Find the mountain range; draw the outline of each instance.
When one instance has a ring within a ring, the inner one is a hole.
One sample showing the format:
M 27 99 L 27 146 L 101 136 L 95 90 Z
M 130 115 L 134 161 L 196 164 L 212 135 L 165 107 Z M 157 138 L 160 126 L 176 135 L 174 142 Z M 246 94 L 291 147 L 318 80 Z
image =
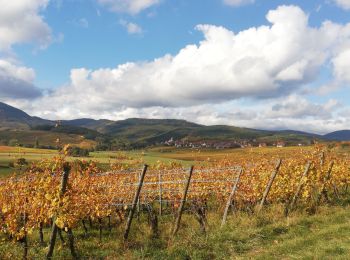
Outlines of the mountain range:
M 4 142 L 9 139 L 17 139 L 18 143 L 26 144 L 33 143 L 33 139 L 41 138 L 44 145 L 53 145 L 53 140 L 58 138 L 78 144 L 87 143 L 92 146 L 100 144 L 109 147 L 113 146 L 134 147 L 144 147 L 163 143 L 169 139 L 193 142 L 206 141 L 229 142 L 241 140 L 268 143 L 282 141 L 293 144 L 300 143 L 308 143 L 315 139 L 322 140 L 350 141 L 350 130 L 345 130 L 334 132 L 324 135 L 320 135 L 299 131 L 288 130 L 276 131 L 261 130 L 223 125 L 207 126 L 194 123 L 183 120 L 171 119 L 150 119 L 132 118 L 123 120 L 115 121 L 103 119 L 97 120 L 87 118 L 71 120 L 54 121 L 31 116 L 19 109 L 0 102 L 0 142 Z M 71 140 L 66 140 L 69 136 Z

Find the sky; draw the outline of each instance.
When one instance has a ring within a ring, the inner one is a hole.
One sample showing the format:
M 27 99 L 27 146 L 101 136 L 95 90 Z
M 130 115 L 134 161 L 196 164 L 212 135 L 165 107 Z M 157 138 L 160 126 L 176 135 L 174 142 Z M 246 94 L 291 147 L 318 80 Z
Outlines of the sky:
M 247 0 L 17 0 L 0 0 L 0 101 L 17 107 L 32 115 L 49 119 L 102 118 L 117 120 L 135 117 L 150 118 L 170 118 L 183 119 L 207 125 L 223 124 L 262 129 L 289 129 L 323 133 L 350 128 L 350 0 L 311 0 L 307 1 Z

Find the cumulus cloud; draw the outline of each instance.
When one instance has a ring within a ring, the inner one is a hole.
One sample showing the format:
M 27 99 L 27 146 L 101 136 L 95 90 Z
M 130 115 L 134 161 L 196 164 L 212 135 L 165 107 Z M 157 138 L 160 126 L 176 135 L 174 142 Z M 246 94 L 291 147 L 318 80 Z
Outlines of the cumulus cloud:
M 235 7 L 243 5 L 252 4 L 256 1 L 254 0 L 223 0 L 224 4 Z
M 126 21 L 126 20 L 121 19 L 120 22 L 121 25 L 127 30 L 128 34 L 142 34 L 143 32 L 143 30 L 138 24 Z
M 49 0 L 28 0 L 14 1 L 0 0 L 0 88 L 0 97 L 2 100 L 13 99 L 31 99 L 41 96 L 41 91 L 33 84 L 35 77 L 35 73 L 33 69 L 19 65 L 17 61 L 12 58 L 13 54 L 12 46 L 16 44 L 25 43 L 34 43 L 41 48 L 46 48 L 52 41 L 52 35 L 50 27 L 45 23 L 44 19 L 39 13 L 47 7 Z
M 180 50 L 176 55 L 166 55 L 152 61 L 123 63 L 115 68 L 103 68 L 96 70 L 91 70 L 84 68 L 72 70 L 69 84 L 58 89 L 44 100 L 48 107 L 57 106 L 62 108 L 62 101 L 66 102 L 74 114 L 79 110 L 90 111 L 94 109 L 109 111 L 124 107 L 139 108 L 160 106 L 161 107 L 182 107 L 221 102 L 244 98 L 266 98 L 277 97 L 294 93 L 302 86 L 317 80 L 319 69 L 337 54 L 344 58 L 334 59 L 333 64 L 340 72 L 335 72 L 339 77 L 343 76 L 341 69 L 346 68 L 347 60 L 342 46 L 350 37 L 350 33 L 345 26 L 326 21 L 318 29 L 308 25 L 308 16 L 297 6 L 281 6 L 275 10 L 269 11 L 266 17 L 271 25 L 251 28 L 235 33 L 223 27 L 210 25 L 198 25 L 196 29 L 203 33 L 204 39 L 198 44 L 189 45 Z
M 24 98 L 27 99 L 35 98 L 41 96 L 41 91 L 33 85 L 33 82 L 35 77 L 35 73 L 33 69 L 17 65 L 15 65 L 8 61 L 0 59 L 0 98 L 5 100 L 10 99 Z
M 163 107 L 159 106 L 142 108 L 122 107 L 117 107 L 112 110 L 106 110 L 110 104 L 94 104 L 95 108 L 90 110 L 78 109 L 74 111 L 66 104 L 56 108 L 45 110 L 47 103 L 38 111 L 34 102 L 20 103 L 12 103 L 23 108 L 27 111 L 35 111 L 37 116 L 53 119 L 68 119 L 92 117 L 93 118 L 107 118 L 115 120 L 121 120 L 127 118 L 167 118 L 184 119 L 201 124 L 208 125 L 222 125 L 222 124 L 253 128 L 271 130 L 289 129 L 294 130 L 302 130 L 322 134 L 341 129 L 346 129 L 350 128 L 350 108 L 342 105 L 337 101 L 332 99 L 328 100 L 323 103 L 313 103 L 301 96 L 293 95 L 283 98 L 255 101 L 253 105 L 239 101 L 230 101 L 218 104 L 213 104 L 209 106 L 205 104 L 188 107 Z M 82 109 L 90 100 L 81 100 Z
M 41 10 L 45 9 L 48 3 L 48 0 L 26 0 L 16 1 L 0 0 L 0 50 L 9 50 L 13 44 L 27 42 L 36 42 L 41 48 L 45 48 L 52 40 L 51 29 L 45 22 L 42 16 L 39 14 Z
M 335 78 L 339 80 L 350 84 L 350 75 L 349 71 L 350 65 L 350 45 L 349 48 L 341 52 L 333 59 L 334 70 Z
M 126 13 L 130 14 L 135 15 L 143 11 L 144 10 L 149 8 L 154 5 L 158 4 L 161 0 L 97 0 L 98 3 L 102 5 L 107 7 L 110 11 L 120 13 Z
M 342 25 L 327 21 L 316 27 L 310 27 L 307 15 L 297 6 L 281 6 L 276 9 L 269 11 L 266 17 L 270 25 L 249 28 L 236 33 L 223 27 L 210 25 L 199 25 L 195 28 L 203 34 L 203 40 L 196 44 L 187 45 L 174 55 L 166 55 L 151 61 L 125 63 L 113 68 L 103 68 L 95 70 L 84 68 L 71 69 L 70 82 L 33 102 L 22 103 L 21 107 L 47 118 L 67 118 L 86 117 L 120 119 L 131 117 L 166 118 L 183 118 L 203 124 L 228 124 L 242 126 L 275 129 L 300 129 L 318 132 L 335 130 L 347 126 L 350 119 L 337 113 L 344 108 L 335 100 L 331 99 L 324 103 L 313 103 L 296 93 L 301 93 L 304 86 L 312 85 L 318 78 L 320 69 L 332 68 L 336 81 L 349 81 L 347 72 L 349 56 L 350 24 Z M 241 105 L 241 100 L 253 100 L 255 105 Z M 338 83 L 331 83 L 327 85 L 327 92 L 332 86 L 339 87 Z
M 272 105 L 271 109 L 265 113 L 265 117 L 270 118 L 300 118 L 300 119 L 304 118 L 313 117 L 325 119 L 329 119 L 332 118 L 332 114 L 335 109 L 341 106 L 337 100 L 331 99 L 325 104 L 317 104 L 309 102 L 308 100 L 300 96 L 296 95 L 292 95 L 273 105 Z
M 337 5 L 342 8 L 346 10 L 350 10 L 350 0 L 334 0 Z

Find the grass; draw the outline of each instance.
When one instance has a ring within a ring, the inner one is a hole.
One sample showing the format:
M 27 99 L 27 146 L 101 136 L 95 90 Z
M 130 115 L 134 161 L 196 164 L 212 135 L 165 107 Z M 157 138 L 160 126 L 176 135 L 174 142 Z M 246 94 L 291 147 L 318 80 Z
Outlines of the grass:
M 151 165 L 156 163 L 160 161 L 165 163 L 172 162 L 176 162 L 182 164 L 185 168 L 194 162 L 190 160 L 183 160 L 176 158 L 169 158 L 158 152 L 149 152 L 139 150 L 141 151 L 129 151 L 124 153 L 130 158 L 126 159 L 115 159 L 116 155 L 120 154 L 120 152 L 91 152 L 89 157 L 70 157 L 66 158 L 70 161 L 78 160 L 92 160 L 97 162 L 102 166 L 107 167 L 112 163 L 118 162 L 125 163 L 129 163 L 133 160 L 138 159 L 142 159 L 143 162 Z M 14 162 L 17 158 L 25 158 L 28 163 L 36 162 L 44 159 L 48 159 L 58 155 L 58 151 L 54 150 L 28 148 L 0 146 L 0 178 L 9 176 L 12 172 L 16 172 L 17 170 L 13 168 L 9 167 L 9 164 Z
M 245 155 L 245 153 L 260 153 L 266 151 L 271 153 L 275 153 L 279 151 L 278 149 L 267 148 L 241 149 L 219 150 L 203 150 L 175 149 L 172 147 L 161 147 L 163 148 L 158 148 L 143 150 L 128 151 L 124 153 L 131 159 L 124 159 L 122 160 L 114 158 L 121 152 L 91 152 L 89 157 L 69 158 L 67 159 L 71 161 L 78 159 L 81 160 L 92 160 L 97 162 L 101 165 L 106 167 L 112 163 L 119 162 L 126 163 L 130 163 L 131 160 L 140 159 L 145 163 L 152 165 L 158 162 L 162 162 L 166 163 L 173 162 L 179 163 L 185 167 L 192 165 L 190 164 L 205 162 L 208 158 L 215 159 L 221 159 L 228 156 Z M 28 148 L 0 146 L 0 177 L 8 176 L 12 172 L 16 172 L 16 169 L 10 168 L 9 164 L 19 158 L 25 158 L 30 163 L 39 161 L 45 159 L 51 158 L 58 155 L 57 150 L 52 150 Z M 286 148 L 285 153 L 291 152 L 289 148 Z
M 313 148 L 310 146 L 303 147 L 292 147 L 276 148 L 272 147 L 260 148 L 259 147 L 239 149 L 226 149 L 222 150 L 210 149 L 178 149 L 171 147 L 165 147 L 149 149 L 147 153 L 152 154 L 165 158 L 174 159 L 188 161 L 205 161 L 209 159 L 212 160 L 218 160 L 226 158 L 231 158 L 242 157 L 246 158 L 248 155 L 252 157 L 259 155 L 271 155 L 278 156 L 282 158 L 287 157 L 294 153 L 298 153 L 302 150 L 307 151 Z
M 328 206 L 320 208 L 317 215 L 310 216 L 302 212 L 295 212 L 287 219 L 283 217 L 282 206 L 276 205 L 267 209 L 259 216 L 249 214 L 241 212 L 229 216 L 228 222 L 224 228 L 220 228 L 221 213 L 211 212 L 208 216 L 208 233 L 203 233 L 199 230 L 199 226 L 193 216 L 189 214 L 184 215 L 181 228 L 176 237 L 172 238 L 170 234 L 173 218 L 169 216 L 165 216 L 160 219 L 160 226 L 161 233 L 159 238 L 153 238 L 144 215 L 134 221 L 127 245 L 123 244 L 122 239 L 124 225 L 113 225 L 112 233 L 103 229 L 102 241 L 100 243 L 97 229 L 90 229 L 87 235 L 79 228 L 74 229 L 77 251 L 83 258 L 90 259 L 348 259 L 350 255 L 350 207 Z M 0 239 L 0 259 L 20 259 L 22 252 L 21 244 Z M 29 241 L 30 246 L 29 259 L 43 259 L 47 248 L 38 245 L 38 235 L 35 233 L 30 236 Z M 70 252 L 67 246 L 57 239 L 56 249 L 54 254 L 56 259 L 70 259 Z M 45 229 L 45 236 L 46 242 L 49 235 L 49 230 Z
M 226 158 L 235 159 L 259 156 L 259 155 L 268 156 L 277 156 L 281 158 L 289 157 L 292 153 L 298 153 L 302 150 L 311 150 L 313 147 L 296 147 L 274 148 L 271 147 L 265 148 L 227 149 L 223 150 L 204 149 L 200 150 L 196 149 L 177 149 L 173 147 L 159 147 L 142 150 L 136 150 L 124 152 L 130 159 L 125 159 L 121 160 L 114 157 L 121 152 L 91 152 L 89 157 L 71 158 L 67 159 L 71 161 L 78 159 L 83 160 L 93 160 L 106 167 L 115 162 L 128 163 L 132 160 L 142 159 L 143 162 L 151 165 L 160 161 L 165 163 L 172 162 L 180 163 L 185 167 L 195 164 L 205 163 L 209 160 L 220 160 Z M 16 170 L 8 167 L 9 163 L 14 161 L 19 158 L 24 158 L 29 162 L 35 162 L 44 159 L 59 155 L 57 151 L 53 150 L 0 146 L 0 176 L 8 176 L 9 172 Z
M 96 145 L 95 141 L 85 139 L 83 136 L 72 134 L 59 133 L 55 132 L 47 131 L 38 131 L 34 130 L 22 131 L 0 131 L 0 141 L 3 140 L 9 141 L 10 140 L 17 140 L 19 144 L 30 145 L 34 145 L 37 139 L 40 145 L 51 146 L 55 147 L 57 144 L 55 140 L 60 139 L 61 143 L 66 144 L 72 144 L 77 145 L 83 148 L 90 148 Z

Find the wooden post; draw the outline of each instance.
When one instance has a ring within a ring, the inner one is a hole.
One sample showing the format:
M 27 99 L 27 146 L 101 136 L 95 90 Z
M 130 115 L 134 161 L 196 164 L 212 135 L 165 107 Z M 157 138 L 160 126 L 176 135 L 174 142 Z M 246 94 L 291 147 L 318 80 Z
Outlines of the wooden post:
M 40 222 L 39 227 L 39 233 L 40 245 L 43 246 L 45 245 L 44 241 L 43 228 L 43 224 L 44 223 Z
M 151 229 L 152 233 L 152 237 L 155 238 L 159 237 L 158 220 L 156 212 L 154 212 L 152 207 L 149 203 L 147 206 L 147 208 L 149 216 L 149 222 Z
M 334 161 L 333 160 L 330 164 L 329 168 L 323 182 L 320 192 L 318 194 L 316 201 L 316 207 L 317 207 L 321 200 L 322 194 L 324 194 L 326 191 L 326 187 L 327 181 L 329 181 L 331 177 L 331 173 L 334 165 Z
M 175 236 L 179 228 L 179 227 L 181 220 L 182 215 L 186 200 L 188 191 L 190 184 L 193 172 L 194 167 L 192 166 L 191 166 L 188 177 L 187 182 L 185 187 L 184 192 L 179 209 L 178 210 L 178 214 L 176 219 L 175 224 L 173 231 L 173 236 Z
M 82 225 L 84 230 L 85 236 L 88 232 L 88 230 L 86 226 L 85 221 L 86 220 L 82 219 Z
M 137 203 L 137 215 L 139 219 L 140 209 L 140 198 L 138 198 Z M 141 176 L 140 172 L 138 175 L 138 180 L 140 183 Z
M 144 165 L 144 166 L 139 182 L 138 187 L 135 194 L 132 204 L 132 207 L 129 213 L 125 230 L 124 235 L 124 241 L 126 241 L 128 237 L 132 221 L 136 208 L 139 198 L 139 197 L 142 187 L 145 175 L 147 171 L 148 165 Z
M 307 176 L 310 170 L 311 164 L 311 163 L 312 162 L 308 161 L 304 172 L 297 187 L 297 189 L 294 195 L 290 204 L 288 205 L 287 205 L 285 213 L 286 217 L 287 217 L 290 211 L 292 211 L 300 194 L 302 188 L 304 184 L 304 180 Z
M 53 220 L 52 229 L 50 237 L 50 240 L 48 252 L 46 256 L 47 259 L 51 259 L 53 254 L 54 249 L 57 235 L 58 228 L 56 224 L 55 223 L 56 218 L 54 216 Z M 64 165 L 64 170 L 61 182 L 60 192 L 60 196 L 63 196 L 66 190 L 70 170 L 70 166 L 67 164 Z
M 28 245 L 27 232 L 26 228 L 27 220 L 27 216 L 26 212 L 24 212 L 23 217 L 23 227 L 25 231 L 24 237 L 21 239 L 23 244 L 23 259 L 25 260 L 27 259 L 28 251 Z
M 235 180 L 234 184 L 232 188 L 232 190 L 227 201 L 224 213 L 222 220 L 221 227 L 223 227 L 225 225 L 229 209 L 232 203 L 232 201 L 238 187 L 238 186 L 240 179 L 241 176 L 243 172 L 243 168 L 241 168 Z
M 75 251 L 74 244 L 74 236 L 72 230 L 69 228 L 67 232 L 69 244 L 69 249 L 70 247 L 71 254 L 73 258 L 74 259 L 78 259 L 78 257 Z
M 161 173 L 160 170 L 158 174 L 159 188 L 159 216 L 163 215 L 162 214 L 162 209 L 163 211 L 162 206 L 162 182 L 161 184 L 162 180 Z
M 323 151 L 320 155 L 320 163 L 321 167 L 323 167 L 325 159 L 325 154 Z
M 271 176 L 265 190 L 263 194 L 263 196 L 258 209 L 258 213 L 262 210 L 263 206 L 264 205 L 269 193 L 276 176 L 277 175 L 281 165 L 282 161 L 283 160 L 279 159 L 276 166 L 274 171 Z
M 98 218 L 99 228 L 99 242 L 103 241 L 102 240 L 102 219 L 100 218 Z

